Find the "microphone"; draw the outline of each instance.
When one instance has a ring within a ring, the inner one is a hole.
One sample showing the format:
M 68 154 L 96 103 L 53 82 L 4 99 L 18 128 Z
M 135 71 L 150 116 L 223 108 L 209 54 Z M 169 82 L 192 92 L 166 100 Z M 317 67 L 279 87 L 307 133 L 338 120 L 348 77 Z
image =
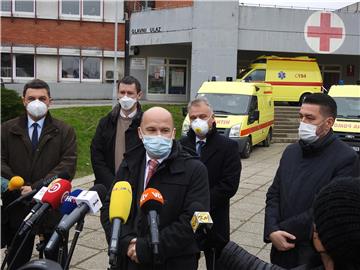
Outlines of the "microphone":
M 151 188 L 147 188 L 141 196 L 140 203 L 140 207 L 148 217 L 148 222 L 150 227 L 151 243 L 153 247 L 153 254 L 158 255 L 159 253 L 158 246 L 160 242 L 159 239 L 159 233 L 158 229 L 159 219 L 159 215 L 158 215 L 161 210 L 164 203 L 164 200 L 161 194 L 157 189 Z
M 59 208 L 60 204 L 65 198 L 69 193 L 71 189 L 71 184 L 68 180 L 61 179 L 55 182 L 50 185 L 48 189 L 45 193 L 42 199 L 42 205 L 30 218 L 26 220 L 24 226 L 20 230 L 18 235 L 21 236 L 32 228 L 34 224 L 36 224 L 49 208 L 55 209 Z
M 72 191 L 65 199 L 63 203 L 61 204 L 60 211 L 63 216 L 61 220 L 60 219 L 60 223 L 66 219 L 69 213 L 70 214 L 77 206 L 76 202 L 76 198 L 82 191 L 81 189 L 77 189 L 73 191 Z M 54 249 L 58 246 L 60 238 L 60 236 L 56 230 L 55 230 L 51 237 L 47 243 L 45 248 L 44 251 L 46 257 L 50 257 L 53 253 Z
M 31 192 L 26 193 L 25 195 L 21 196 L 12 202 L 8 207 L 9 207 L 17 203 L 26 199 L 32 198 L 41 188 L 45 186 L 49 186 L 50 183 L 57 179 L 61 179 L 68 180 L 70 179 L 70 175 L 66 172 L 62 172 L 50 178 L 38 183 L 35 185 L 34 186 Z
M 121 224 L 126 223 L 130 212 L 132 201 L 132 191 L 131 187 L 129 183 L 125 181 L 119 181 L 114 185 L 111 193 L 109 211 L 109 219 L 112 224 L 112 228 L 110 241 L 109 248 L 109 261 L 111 265 L 115 266 L 117 263 L 118 246 L 118 242 L 120 235 Z
M 204 208 L 201 203 L 200 203 L 196 201 L 191 204 L 190 208 L 193 209 L 194 213 L 190 222 L 192 228 L 194 233 L 198 232 L 202 232 L 206 234 L 209 232 L 213 225 L 213 221 L 209 213 L 210 212 L 204 211 L 203 212 Z
M 24 184 L 24 179 L 20 176 L 14 176 L 9 180 L 5 178 L 1 177 L 1 193 L 3 193 L 7 191 L 12 191 L 16 189 L 20 189 Z
M 73 210 L 67 217 L 67 218 L 59 223 L 56 229 L 57 232 L 62 235 L 66 233 L 74 224 L 83 219 L 88 212 L 95 213 L 100 210 L 102 206 L 102 202 L 106 195 L 106 190 L 105 186 L 101 184 L 97 184 L 92 187 L 89 191 L 83 191 L 75 198 L 78 207 Z
M 76 199 L 83 190 L 79 189 L 75 189 L 67 196 L 61 205 L 60 210 L 61 214 L 63 215 L 67 215 L 71 213 L 77 206 Z

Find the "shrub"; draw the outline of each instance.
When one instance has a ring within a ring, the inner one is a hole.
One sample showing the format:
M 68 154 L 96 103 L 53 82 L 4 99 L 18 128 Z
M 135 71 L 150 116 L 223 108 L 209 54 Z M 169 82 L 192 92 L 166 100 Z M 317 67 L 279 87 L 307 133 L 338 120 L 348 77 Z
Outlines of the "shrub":
M 21 97 L 20 97 L 16 91 L 8 89 L 7 89 L 3 87 L 1 89 L 1 122 L 4 122 L 8 120 L 16 117 L 24 113 L 24 108 Z

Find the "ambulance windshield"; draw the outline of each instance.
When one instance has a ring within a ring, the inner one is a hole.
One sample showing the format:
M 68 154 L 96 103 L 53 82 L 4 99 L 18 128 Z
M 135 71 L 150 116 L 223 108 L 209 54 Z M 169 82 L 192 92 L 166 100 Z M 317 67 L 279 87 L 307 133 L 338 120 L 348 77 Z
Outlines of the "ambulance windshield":
M 202 96 L 207 98 L 212 107 L 215 114 L 218 115 L 224 114 L 227 115 L 248 115 L 248 109 L 251 96 L 247 95 L 231 94 L 216 94 L 202 93 L 197 96 Z
M 337 118 L 358 119 L 360 119 L 360 105 L 359 107 L 360 102 L 360 98 L 352 97 L 334 97 L 335 102 L 336 100 L 337 106 Z

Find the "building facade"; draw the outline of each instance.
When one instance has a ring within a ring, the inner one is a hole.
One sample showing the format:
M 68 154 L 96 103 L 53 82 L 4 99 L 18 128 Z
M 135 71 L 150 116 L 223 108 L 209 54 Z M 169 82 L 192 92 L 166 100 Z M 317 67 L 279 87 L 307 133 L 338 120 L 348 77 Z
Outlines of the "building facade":
M 203 82 L 215 78 L 219 80 L 233 79 L 257 57 L 263 55 L 292 56 L 307 56 L 316 58 L 321 70 L 325 89 L 336 83 L 355 84 L 360 78 L 360 3 L 335 11 L 253 6 L 245 6 L 236 1 L 134 1 L 118 2 L 118 10 L 119 18 L 123 18 L 124 10 L 130 14 L 129 39 L 129 59 L 130 73 L 141 81 L 145 100 L 186 102 L 195 96 L 197 91 Z M 23 82 L 34 76 L 49 81 L 56 94 L 55 98 L 112 98 L 112 89 L 111 79 L 113 74 L 115 1 L 107 0 L 88 1 L 84 0 L 70 1 L 61 0 L 44 2 L 35 0 L 28 2 L 13 0 L 2 1 L 2 58 L 1 77 L 13 88 L 21 88 Z M 118 48 L 117 54 L 120 58 L 118 64 L 119 76 L 124 75 L 125 35 L 124 20 L 120 20 Z
M 116 6 L 118 15 L 117 71 L 120 78 L 124 73 L 124 3 L 107 0 L 69 0 L 43 1 L 35 0 L 22 1 L 14 0 L 1 0 L 1 77 L 5 84 L 10 88 L 21 90 L 24 83 L 33 78 L 39 78 L 49 82 L 53 98 L 112 98 L 112 84 L 114 73 L 115 24 Z

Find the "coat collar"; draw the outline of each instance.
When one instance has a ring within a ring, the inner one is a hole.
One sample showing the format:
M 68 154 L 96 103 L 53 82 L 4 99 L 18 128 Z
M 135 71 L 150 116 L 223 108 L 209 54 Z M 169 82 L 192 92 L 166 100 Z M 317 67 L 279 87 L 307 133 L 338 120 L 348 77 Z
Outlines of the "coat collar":
M 20 116 L 18 120 L 18 124 L 13 125 L 10 129 L 10 133 L 11 132 L 18 135 L 26 135 L 27 133 L 28 126 L 27 124 L 28 122 L 27 115 L 26 113 L 21 116 Z M 51 112 L 48 112 L 45 119 L 43 128 L 41 136 L 42 136 L 49 133 L 56 129 L 56 128 L 53 124 L 53 119 L 50 113 Z
M 200 160 L 205 163 L 206 163 L 208 159 L 214 155 L 221 148 L 221 144 L 213 143 L 217 136 L 221 136 L 217 131 L 215 122 L 212 127 L 206 136 L 206 143 L 204 147 L 202 149 Z M 194 150 L 196 146 L 195 147 L 196 136 L 194 131 L 190 128 L 187 134 L 188 138 L 189 137 L 191 148 L 192 146 L 192 150 Z
M 336 137 L 334 134 L 332 128 L 328 133 L 328 134 L 314 142 L 315 143 L 308 144 L 301 140 L 298 142 L 303 152 L 304 156 L 305 156 L 322 152 L 322 151 L 336 139 Z
M 110 113 L 111 122 L 112 121 L 115 125 L 117 122 L 118 118 L 120 114 L 121 107 L 118 103 Z M 135 124 L 139 125 L 141 120 L 142 114 L 142 110 L 141 106 L 139 102 L 137 102 L 137 112 L 135 115 L 131 125 Z

